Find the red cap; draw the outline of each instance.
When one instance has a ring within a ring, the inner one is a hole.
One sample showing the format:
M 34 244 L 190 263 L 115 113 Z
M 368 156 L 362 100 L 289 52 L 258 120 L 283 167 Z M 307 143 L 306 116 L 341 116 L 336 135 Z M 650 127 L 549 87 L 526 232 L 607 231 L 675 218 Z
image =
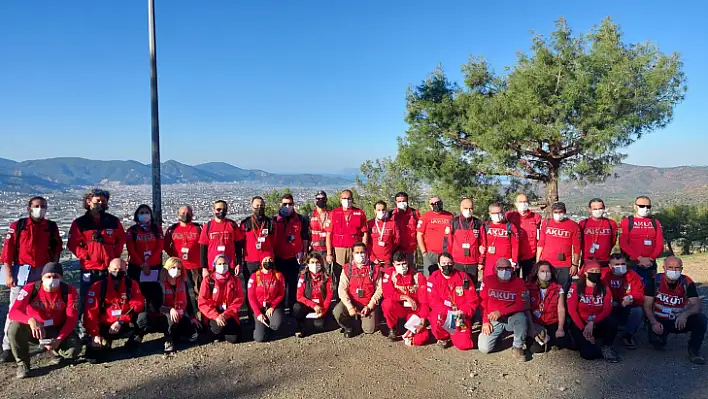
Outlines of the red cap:
M 587 270 L 591 268 L 598 268 L 602 269 L 600 264 L 597 261 L 593 260 L 587 260 L 589 261 L 585 262 L 579 272 L 581 275 L 586 273 Z

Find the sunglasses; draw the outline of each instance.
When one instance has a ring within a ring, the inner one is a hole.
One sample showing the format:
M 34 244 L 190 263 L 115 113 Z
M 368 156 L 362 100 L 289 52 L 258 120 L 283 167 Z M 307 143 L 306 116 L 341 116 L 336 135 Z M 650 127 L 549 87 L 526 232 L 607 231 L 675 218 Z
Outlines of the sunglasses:
M 89 192 L 94 196 L 103 196 L 107 198 L 110 196 L 109 191 L 106 190 L 96 189 Z
M 430 203 L 431 206 L 433 206 L 440 203 L 440 201 L 436 201 L 438 202 Z
M 643 208 L 650 209 L 653 207 L 650 205 L 641 205 L 637 204 L 635 205 L 639 208 Z

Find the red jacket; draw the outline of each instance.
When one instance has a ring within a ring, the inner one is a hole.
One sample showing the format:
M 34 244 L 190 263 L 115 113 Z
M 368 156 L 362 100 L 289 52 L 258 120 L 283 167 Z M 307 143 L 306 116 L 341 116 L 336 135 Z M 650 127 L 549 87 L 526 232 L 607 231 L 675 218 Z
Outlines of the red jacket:
M 519 260 L 535 259 L 538 242 L 538 235 L 542 220 L 542 218 L 540 214 L 529 211 L 522 215 L 517 211 L 511 211 L 506 214 L 506 219 L 515 225 L 519 233 Z
M 222 254 L 228 257 L 230 268 L 234 268 L 236 264 L 236 243 L 244 240 L 244 234 L 235 222 L 229 219 L 225 219 L 220 222 L 215 219 L 205 224 L 202 229 L 199 241 L 199 245 L 206 245 L 208 248 L 208 265 L 202 265 L 202 267 L 208 267 L 211 271 L 213 268 L 212 263 L 216 256 Z
M 243 219 L 240 226 L 245 240 L 244 247 L 244 258 L 245 262 L 253 262 L 260 263 L 266 256 L 275 257 L 275 247 L 277 239 L 277 230 L 272 219 L 265 217 L 258 219 L 252 216 Z
M 357 242 L 362 241 L 363 235 L 367 230 L 367 219 L 364 211 L 354 207 L 348 210 L 339 207 L 329 213 L 330 218 L 325 226 L 326 232 L 331 233 L 331 244 L 333 248 L 351 248 Z
M 517 227 L 510 222 L 502 222 L 500 223 L 486 223 L 484 226 L 486 242 L 484 277 L 490 276 L 495 274 L 495 266 L 498 259 L 505 258 L 509 259 L 513 262 L 518 264 L 519 256 L 519 235 Z M 493 255 L 491 248 L 494 248 Z
M 35 296 L 30 303 L 30 296 L 34 288 L 35 283 L 31 283 L 24 286 L 21 290 L 8 315 L 9 319 L 15 321 L 25 324 L 28 324 L 30 318 L 34 318 L 40 325 L 49 326 L 61 327 L 57 339 L 62 340 L 70 335 L 74 329 L 78 320 L 78 304 L 79 298 L 77 290 L 69 284 L 68 288 L 67 303 L 64 302 L 60 288 L 53 292 L 48 292 L 40 285 Z
M 629 295 L 633 297 L 633 302 L 630 306 L 642 306 L 644 299 L 644 285 L 640 276 L 634 270 L 628 270 L 626 274 L 622 276 L 618 276 L 611 272 L 607 274 L 605 284 L 611 289 L 613 300 L 613 306 L 620 306 L 623 298 Z
M 572 220 L 568 219 L 561 222 L 556 222 L 551 219 L 546 219 L 542 224 L 538 246 L 543 248 L 540 260 L 544 260 L 548 261 L 555 267 L 570 267 L 572 264 L 572 254 L 579 255 L 581 251 L 580 232 L 578 224 Z M 564 259 L 558 258 L 561 253 L 564 255 Z
M 405 253 L 411 253 L 416 252 L 417 246 L 416 230 L 418 222 L 421 218 L 419 211 L 410 207 L 405 211 L 401 211 L 397 208 L 392 211 L 392 218 L 397 226 L 400 238 L 399 250 Z
M 183 226 L 178 222 L 169 228 L 165 236 L 164 245 L 165 252 L 170 256 L 180 258 L 187 270 L 200 269 L 200 247 L 199 240 L 201 227 L 194 223 L 188 223 Z
M 80 259 L 80 263 L 82 270 L 105 270 L 112 259 L 121 257 L 126 241 L 125 231 L 119 219 L 112 215 L 104 213 L 96 224 L 94 219 L 90 212 L 89 212 L 73 221 L 70 229 L 67 247 L 76 257 Z M 100 242 L 95 239 L 100 235 Z
M 101 326 L 109 326 L 117 321 L 132 322 L 137 315 L 145 310 L 145 299 L 139 288 L 139 284 L 135 281 L 131 281 L 131 296 L 129 301 L 127 301 L 126 290 L 126 283 L 127 277 L 120 281 L 117 290 L 114 286 L 114 281 L 108 276 L 106 291 L 103 309 L 100 305 L 100 298 L 103 280 L 98 281 L 92 284 L 87 294 L 85 307 L 84 324 L 88 334 L 91 336 L 99 336 Z
M 463 272 L 455 270 L 448 280 L 439 270 L 433 273 L 429 278 L 427 282 L 427 296 L 431 311 L 436 315 L 440 315 L 444 318 L 448 310 L 459 309 L 469 318 L 473 317 L 479 304 L 479 300 L 474 282 Z
M 20 233 L 19 242 L 18 246 L 16 232 L 19 221 L 11 223 L 9 227 L 0 258 L 0 263 L 11 264 L 29 265 L 35 268 L 41 268 L 62 251 L 62 241 L 56 224 L 43 219 L 38 222 L 33 222 L 31 218 L 26 218 L 24 223 L 25 227 Z M 16 246 L 18 250 L 16 254 Z
M 128 251 L 128 264 L 141 265 L 144 261 L 150 266 L 158 266 L 162 264 L 162 252 L 164 248 L 164 236 L 161 226 L 156 226 L 157 236 L 155 234 L 152 225 L 147 231 L 138 225 L 134 225 L 126 230 L 126 244 Z
M 417 232 L 423 233 L 423 240 L 426 247 L 426 251 L 432 253 L 441 254 L 446 244 L 447 238 L 451 232 L 451 224 L 454 217 L 452 213 L 444 210 L 438 213 L 430 211 L 423 214 L 417 225 Z M 447 244 L 449 251 L 449 242 Z
M 399 246 L 400 242 L 400 238 L 398 228 L 393 220 L 380 221 L 376 219 L 368 220 L 368 241 L 367 246 L 369 249 L 371 259 L 382 261 L 387 264 L 391 263 L 392 256 Z
M 419 317 L 424 319 L 428 317 L 429 313 L 429 307 L 427 295 L 427 282 L 423 274 L 419 272 L 415 272 L 410 269 L 407 274 L 401 275 L 393 270 L 384 271 L 382 286 L 384 299 L 399 303 L 405 307 L 401 296 L 405 295 L 416 301 L 417 309 L 415 312 Z
M 200 288 L 198 300 L 198 307 L 200 312 L 208 319 L 213 320 L 217 318 L 221 313 L 228 319 L 233 318 L 238 324 L 239 320 L 238 313 L 244 301 L 244 296 L 243 289 L 239 280 L 230 273 L 223 276 L 213 272 L 210 277 L 204 280 Z M 211 291 L 209 280 L 214 280 L 214 287 Z
M 559 323 L 558 314 L 558 306 L 564 291 L 560 284 L 553 282 L 550 283 L 545 292 L 545 296 L 542 297 L 540 288 L 537 282 L 527 283 L 527 290 L 529 291 L 530 307 L 534 323 L 544 326 Z
M 273 218 L 276 233 L 275 248 L 275 256 L 281 259 L 289 259 L 296 258 L 298 254 L 304 252 L 304 241 L 310 240 L 307 227 L 301 215 L 294 213 L 287 219 L 282 216 L 278 215 Z
M 528 299 L 529 295 L 525 282 L 521 279 L 513 276 L 508 282 L 504 282 L 495 277 L 485 278 L 481 286 L 480 295 L 482 310 L 482 319 L 483 323 L 489 323 L 488 314 L 498 310 L 503 318 L 505 316 L 510 316 L 515 313 L 522 312 L 529 309 Z
M 586 286 L 584 293 L 580 294 L 577 291 L 577 282 L 573 282 L 568 292 L 568 311 L 572 319 L 576 325 L 581 330 L 585 328 L 587 322 L 592 319 L 595 323 L 598 323 L 610 315 L 612 310 L 612 293 L 606 286 L 604 296 L 601 291 L 596 295 L 593 294 L 594 287 Z
M 604 218 L 597 220 L 589 218 L 580 221 L 579 225 L 583 236 L 583 260 L 588 260 L 593 259 L 599 261 L 605 262 L 609 261 L 613 249 L 617 239 L 617 224 L 613 219 Z
M 480 253 L 479 247 L 486 247 L 486 236 L 482 223 L 478 218 L 474 217 L 469 221 L 459 215 L 451 221 L 451 231 L 448 237 L 448 250 L 452 255 L 456 263 L 466 265 L 475 265 L 484 263 L 484 255 Z M 468 255 L 465 255 L 467 251 Z
M 272 270 L 268 273 L 264 273 L 260 270 L 250 275 L 248 283 L 248 293 L 249 305 L 253 311 L 255 317 L 260 316 L 265 309 L 278 307 L 282 302 L 285 296 L 285 284 L 283 275 L 279 271 Z
M 661 224 L 658 219 L 654 219 L 657 228 L 655 229 L 649 217 L 645 218 L 634 215 L 634 225 L 630 232 L 629 225 L 629 218 L 624 218 L 621 222 L 621 234 L 619 240 L 621 250 L 627 254 L 631 260 L 637 260 L 638 257 L 648 257 L 654 259 L 658 258 L 661 254 L 663 250 L 664 244 L 663 232 Z
M 324 212 L 320 213 L 316 207 L 309 216 L 308 219 L 310 234 L 311 234 L 310 243 L 313 251 L 326 251 L 326 232 L 325 227 L 329 219 L 329 211 L 325 210 Z
M 323 310 L 323 314 L 328 312 L 332 300 L 333 294 L 332 280 L 330 276 L 326 281 L 322 277 L 324 273 L 313 274 L 306 270 L 300 276 L 298 282 L 296 300 L 299 302 L 312 309 L 319 305 Z

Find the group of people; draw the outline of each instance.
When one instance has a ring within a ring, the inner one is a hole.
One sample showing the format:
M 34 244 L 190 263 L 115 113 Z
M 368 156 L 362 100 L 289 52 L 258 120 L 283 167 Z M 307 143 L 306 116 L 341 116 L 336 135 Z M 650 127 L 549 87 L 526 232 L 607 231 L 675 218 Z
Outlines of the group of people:
M 146 332 L 163 332 L 165 354 L 173 353 L 177 341 L 195 342 L 201 337 L 235 343 L 243 339 L 239 311 L 245 305 L 255 341 L 262 342 L 274 336 L 288 316 L 295 318 L 297 338 L 325 330 L 335 320 L 346 338 L 376 332 L 383 317 L 390 338 L 416 347 L 436 340 L 440 346 L 473 349 L 473 322 L 482 322 L 476 345 L 483 354 L 495 351 L 503 334 L 513 334 L 512 354 L 521 360 L 554 347 L 576 347 L 583 358 L 619 361 L 613 346 L 620 325 L 624 325 L 621 340 L 628 349 L 636 348 L 634 336 L 647 319 L 649 343 L 662 349 L 669 333 L 691 333 L 688 352 L 691 362 L 704 364 L 700 351 L 708 322 L 702 311 L 694 281 L 682 274 L 683 266 L 679 257 L 666 257 L 662 273 L 657 274 L 656 258 L 664 251 L 661 224 L 651 214 L 651 200 L 643 196 L 635 199 L 635 213 L 618 224 L 607 217 L 602 199 L 589 201 L 589 217 L 577 223 L 567 217 L 564 203 L 552 204 L 552 218 L 545 219 L 530 210 L 526 195 L 517 196 L 514 210 L 506 213 L 498 202 L 489 206 L 487 223 L 474 216 L 474 200 L 462 199 L 458 216 L 445 210 L 440 196 L 430 197 L 430 211 L 423 214 L 409 206 L 406 192 L 395 194 L 395 208 L 390 212 L 384 200 L 375 204 L 375 217 L 368 221 L 364 211 L 354 206 L 352 191 L 341 191 L 339 208 L 327 210 L 327 194 L 321 190 L 314 196 L 315 208 L 309 215 L 299 215 L 291 194 L 283 194 L 278 215 L 266 217 L 263 197 L 251 199 L 252 214 L 239 222 L 228 218 L 228 204 L 221 200 L 213 203 L 213 219 L 202 225 L 195 223 L 191 206 L 180 207 L 177 221 L 164 232 L 147 205 L 140 205 L 134 213 L 134 225 L 125 230 L 119 219 L 107 212 L 110 193 L 97 188 L 82 198 L 86 213 L 72 223 L 66 247 L 81 261 L 81 281 L 78 290 L 62 281 L 63 271 L 58 261 L 63 245 L 56 223 L 46 219 L 47 200 L 37 196 L 28 201 L 28 216 L 10 224 L 0 260 L 4 264 L 6 285 L 11 288 L 11 307 L 5 326 L 3 361 L 17 361 L 17 378 L 29 375 L 29 343 L 38 344 L 53 354 L 56 364 L 75 359 L 86 341 L 86 359 L 100 362 L 117 338 L 127 338 L 124 350 L 137 350 Z M 424 259 L 422 273 L 415 268 L 418 250 Z M 612 252 L 618 240 L 621 252 Z M 126 247 L 127 262 L 120 257 Z

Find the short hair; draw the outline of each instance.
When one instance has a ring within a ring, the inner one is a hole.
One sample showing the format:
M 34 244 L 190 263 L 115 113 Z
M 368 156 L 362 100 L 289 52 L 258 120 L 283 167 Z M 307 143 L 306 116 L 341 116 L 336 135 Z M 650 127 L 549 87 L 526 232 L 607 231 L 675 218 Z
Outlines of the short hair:
M 45 205 L 47 204 L 47 200 L 43 197 L 39 196 L 33 196 L 28 202 L 28 207 L 31 207 L 33 202 L 37 200 L 41 201 L 41 203 Z
M 134 219 L 133 217 L 134 222 L 138 223 L 138 215 L 141 210 L 146 209 L 149 211 L 151 218 L 153 217 L 153 212 L 150 206 L 146 204 L 142 204 L 138 206 L 134 214 Z
M 285 200 L 286 199 L 290 200 L 294 202 L 294 198 L 293 198 L 292 194 L 288 193 L 286 193 L 282 195 L 281 200 Z
M 602 203 L 603 207 L 605 207 L 605 204 L 603 200 L 599 198 L 592 198 L 588 203 L 588 208 L 590 208 L 592 203 L 594 203 L 598 202 Z
M 348 189 L 345 189 L 340 192 L 340 196 L 344 193 L 349 193 L 352 197 L 353 195 L 353 194 L 352 190 Z
M 366 251 L 367 247 L 366 244 L 362 242 L 357 242 L 352 246 L 352 250 L 356 248 L 364 248 Z
M 503 212 L 503 207 L 501 203 L 497 202 L 493 202 L 495 203 L 490 204 L 488 208 L 488 210 L 492 211 L 491 210 L 492 208 L 497 207 L 501 209 Z
M 178 208 L 178 213 L 179 211 L 179 209 L 186 208 L 187 208 L 188 212 L 191 214 L 193 214 L 193 208 L 189 205 L 183 205 Z
M 110 194 L 108 191 L 96 188 L 87 192 L 82 198 L 82 205 L 85 210 L 90 210 L 90 206 L 88 205 L 88 201 L 94 197 L 100 196 L 104 196 L 108 202 L 110 198 Z M 107 209 L 106 204 L 103 204 L 105 209 Z
M 664 266 L 668 260 L 674 260 L 678 261 L 679 265 L 682 267 L 683 267 L 683 263 L 682 259 L 677 256 L 673 256 L 673 255 L 665 258 L 663 264 L 664 262 Z
M 228 207 L 228 203 L 224 200 L 217 200 L 215 201 L 214 201 L 213 205 L 214 207 L 218 204 L 220 203 L 224 205 L 226 207 Z
M 627 260 L 627 256 L 623 253 L 619 252 L 615 252 L 610 255 L 610 261 L 613 260 Z
M 438 195 L 432 195 L 428 198 L 431 199 L 436 198 L 440 200 L 442 200 L 442 198 Z
M 374 204 L 374 208 L 378 205 L 383 205 L 385 209 L 387 206 L 386 202 L 382 201 L 384 200 L 380 200 L 378 201 Z
M 251 198 L 251 203 L 252 205 L 255 200 L 260 200 L 264 202 L 266 201 L 262 198 L 264 197 L 259 196 L 255 196 Z
M 405 197 L 403 198 L 408 198 L 408 194 L 406 192 L 402 191 L 395 194 L 394 198 Z
M 641 199 L 645 199 L 649 201 L 650 203 L 651 201 L 651 200 L 648 196 L 642 195 L 643 196 L 639 196 L 635 198 L 635 204 L 637 200 Z
M 444 257 L 449 259 L 453 261 L 454 263 L 454 259 L 452 255 L 448 252 L 442 252 L 438 257 L 438 264 L 440 263 L 440 259 Z
M 406 262 L 407 260 L 407 256 L 405 253 L 401 252 L 397 252 L 393 254 L 392 259 L 392 263 L 395 262 Z

